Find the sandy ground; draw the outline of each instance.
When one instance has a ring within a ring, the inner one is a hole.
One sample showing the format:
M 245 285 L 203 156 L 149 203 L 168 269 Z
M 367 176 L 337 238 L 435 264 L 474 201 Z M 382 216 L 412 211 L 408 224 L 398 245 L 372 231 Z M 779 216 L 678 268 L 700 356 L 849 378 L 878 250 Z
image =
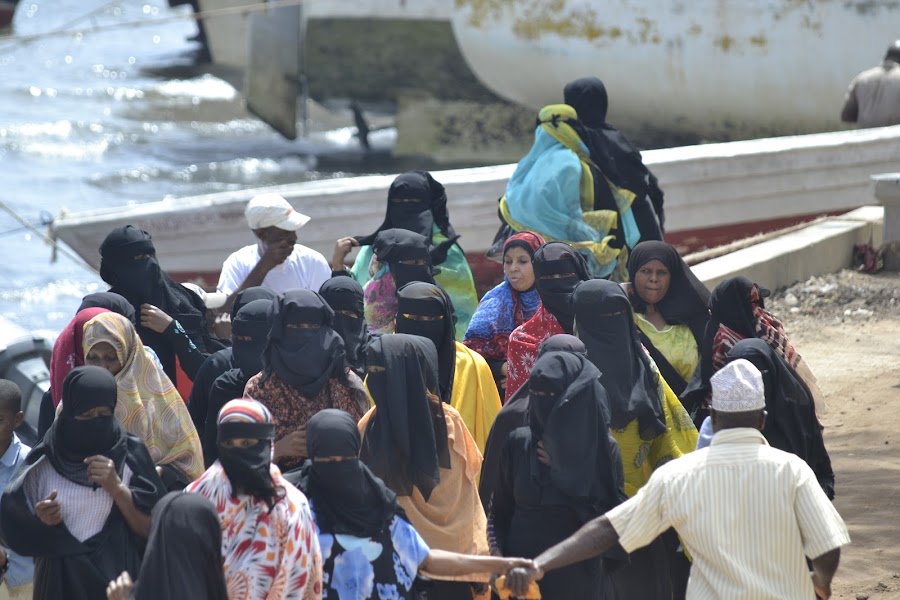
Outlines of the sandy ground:
M 859 302 L 848 307 L 835 302 L 819 311 L 792 311 L 784 302 L 784 292 L 773 297 L 772 308 L 784 321 L 795 347 L 809 362 L 826 394 L 829 412 L 821 417 L 825 425 L 825 439 L 836 475 L 836 506 L 849 527 L 852 544 L 843 551 L 841 565 L 834 582 L 834 598 L 865 599 L 900 598 L 900 437 L 900 278 L 897 274 L 868 276 L 844 272 L 837 281 L 846 287 L 852 283 L 860 290 L 859 297 L 876 298 L 867 304 L 873 315 L 845 313 L 858 310 Z M 809 298 L 800 297 L 799 306 L 805 306 Z

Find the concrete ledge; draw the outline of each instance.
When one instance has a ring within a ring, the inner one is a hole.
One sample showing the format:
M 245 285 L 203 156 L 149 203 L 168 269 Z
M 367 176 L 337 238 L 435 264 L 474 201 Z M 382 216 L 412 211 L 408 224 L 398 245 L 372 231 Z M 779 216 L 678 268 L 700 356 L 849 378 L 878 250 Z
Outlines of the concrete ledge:
M 833 217 L 805 228 L 742 250 L 698 264 L 692 268 L 698 278 L 711 289 L 726 278 L 743 275 L 765 287 L 773 290 L 789 286 L 813 276 L 836 272 L 851 265 L 853 246 L 858 243 L 872 243 L 878 246 L 882 240 L 882 226 L 884 210 L 882 206 L 866 206 L 837 217 Z

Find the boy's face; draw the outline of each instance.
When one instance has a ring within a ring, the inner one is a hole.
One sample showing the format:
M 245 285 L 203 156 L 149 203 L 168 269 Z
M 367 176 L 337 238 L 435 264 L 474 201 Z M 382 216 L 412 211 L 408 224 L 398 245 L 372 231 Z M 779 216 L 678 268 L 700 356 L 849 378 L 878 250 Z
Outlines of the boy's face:
M 8 443 L 17 427 L 21 425 L 24 417 L 23 412 L 16 412 L 12 410 L 0 409 L 0 444 Z

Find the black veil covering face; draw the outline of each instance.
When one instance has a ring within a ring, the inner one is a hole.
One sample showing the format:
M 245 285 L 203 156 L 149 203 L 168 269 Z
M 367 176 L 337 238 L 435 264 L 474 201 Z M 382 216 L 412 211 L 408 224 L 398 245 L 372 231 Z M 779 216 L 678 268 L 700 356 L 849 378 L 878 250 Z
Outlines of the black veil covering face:
M 334 312 L 318 293 L 308 290 L 293 290 L 279 295 L 272 305 L 269 315 L 270 328 L 268 341 L 262 357 L 263 375 L 259 385 L 264 385 L 273 371 L 285 382 L 295 388 L 307 398 L 315 398 L 331 377 L 343 377 L 345 373 L 345 352 L 343 340 L 332 328 Z
M 455 326 L 456 322 L 451 300 L 444 290 L 435 284 L 415 282 L 398 289 L 398 310 L 396 320 L 396 333 L 415 335 L 430 339 L 437 350 L 439 370 L 440 396 L 445 403 L 451 404 L 456 361 Z
M 325 409 L 313 416 L 307 425 L 309 459 L 301 470 L 286 475 L 286 479 L 304 492 L 314 505 L 317 526 L 322 533 L 351 535 L 357 537 L 370 538 L 389 526 L 398 511 L 396 496 L 358 457 L 361 443 L 357 422 L 346 412 L 335 409 Z M 338 457 L 342 460 L 331 460 Z
M 384 221 L 374 233 L 364 236 L 354 236 L 360 246 L 372 245 L 380 232 L 390 229 L 402 229 L 417 233 L 423 236 L 431 254 L 433 264 L 438 265 L 445 261 L 450 248 L 459 237 L 450 223 L 447 207 L 447 197 L 444 187 L 425 171 L 412 171 L 399 175 L 393 182 L 388 193 L 388 202 Z M 434 224 L 448 239 L 436 246 L 433 243 L 433 228 Z
M 764 381 L 767 417 L 763 434 L 772 447 L 794 454 L 804 460 L 814 472 L 820 484 L 830 499 L 835 497 L 835 477 L 816 414 L 812 395 L 807 386 L 790 365 L 761 338 L 749 338 L 737 342 L 727 354 L 728 360 L 746 359 L 760 370 Z
M 605 280 L 594 279 L 579 285 L 572 296 L 577 334 L 586 346 L 589 358 L 602 373 L 601 381 L 609 397 L 611 418 L 610 427 L 623 430 L 633 419 L 638 421 L 640 437 L 645 440 L 652 440 L 667 430 L 661 398 L 659 382 L 641 345 L 628 297 L 618 284 Z
M 206 319 L 206 308 L 199 296 L 171 279 L 161 268 L 157 260 L 154 246 L 150 234 L 131 225 L 113 229 L 100 246 L 101 261 L 100 272 L 101 278 L 112 287 L 109 291 L 121 295 L 131 304 L 136 314 L 140 314 L 141 304 L 148 303 L 158 308 L 179 322 L 201 352 L 212 353 L 226 346 L 208 333 Z M 151 347 L 157 354 L 166 373 L 172 381 L 176 381 L 175 351 L 164 333 L 158 333 L 141 325 L 137 318 L 136 329 L 144 344 Z
M 351 277 L 342 275 L 331 278 L 322 284 L 319 293 L 335 313 L 333 324 L 334 330 L 340 335 L 344 342 L 347 365 L 362 378 L 365 372 L 366 347 L 371 339 L 364 314 L 364 302 L 363 287 Z
M 139 577 L 133 592 L 133 600 L 178 600 L 188 598 L 200 600 L 227 600 L 228 596 L 221 556 L 221 523 L 215 506 L 203 496 L 192 493 L 172 492 L 164 497 L 153 510 L 151 520 L 151 529 Z
M 283 490 L 276 488 L 270 470 L 275 432 L 275 428 L 270 412 L 259 402 L 249 399 L 239 399 L 230 402 L 223 407 L 218 420 L 218 459 L 230 482 L 234 493 L 242 492 L 265 501 L 271 510 Z M 256 439 L 257 443 L 248 447 L 231 446 L 227 441 L 239 438 Z M 242 411 L 242 405 L 247 406 Z
M 638 271 L 651 260 L 659 260 L 670 272 L 670 285 L 665 297 L 655 305 L 667 323 L 689 326 L 699 351 L 702 347 L 706 325 L 709 321 L 709 313 L 708 304 L 711 293 L 694 274 L 672 246 L 664 242 L 656 241 L 640 242 L 631 252 L 628 263 L 629 280 L 634 284 Z M 649 338 L 640 331 L 641 341 L 651 354 L 666 381 L 678 396 L 683 392 L 687 383 L 677 372 L 653 344 Z M 631 302 L 636 312 L 645 313 L 647 309 L 644 301 L 633 286 Z
M 570 352 L 550 351 L 539 357 L 529 377 L 529 391 L 528 426 L 531 431 L 532 444 L 542 441 L 551 459 L 549 473 L 537 459 L 537 451 L 533 450 L 530 457 L 532 478 L 551 484 L 576 502 L 582 502 L 596 510 L 604 511 L 617 505 L 621 500 L 616 464 L 610 452 L 609 433 L 609 400 L 600 380 L 600 372 L 586 357 Z
M 434 283 L 434 271 L 426 239 L 419 234 L 402 229 L 388 229 L 378 233 L 373 244 L 373 251 L 379 262 L 388 264 L 397 290 L 409 283 L 415 281 Z
M 580 282 L 591 279 L 591 274 L 585 258 L 569 245 L 561 242 L 550 242 L 540 247 L 534 254 L 533 267 L 538 293 L 542 304 L 557 320 L 566 332 L 570 334 L 573 332 L 574 315 L 570 302 L 571 294 Z
M 589 150 L 591 158 L 605 177 L 618 187 L 628 189 L 636 195 L 631 208 L 643 240 L 662 240 L 665 220 L 663 207 L 664 197 L 656 178 L 644 164 L 640 153 L 622 133 L 606 121 L 608 102 L 607 92 L 602 81 L 595 77 L 575 79 L 564 87 L 564 103 L 575 109 L 579 119 L 570 123 Z M 609 187 L 603 179 L 595 174 L 595 209 L 609 209 L 618 212 L 616 204 Z
M 367 425 L 359 458 L 398 495 L 411 495 L 413 487 L 418 488 L 426 502 L 440 481 L 439 467 L 450 468 L 449 440 L 442 402 L 429 400 L 428 393 L 438 394 L 438 363 L 437 354 L 431 341 L 419 336 L 399 334 L 391 334 L 376 338 L 368 348 L 367 386 L 376 406 L 376 413 Z

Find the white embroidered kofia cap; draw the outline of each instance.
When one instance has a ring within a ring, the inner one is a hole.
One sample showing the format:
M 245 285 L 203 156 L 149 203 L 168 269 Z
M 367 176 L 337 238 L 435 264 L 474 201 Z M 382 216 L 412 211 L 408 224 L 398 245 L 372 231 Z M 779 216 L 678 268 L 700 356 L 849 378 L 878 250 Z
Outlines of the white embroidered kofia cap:
M 745 359 L 737 359 L 727 364 L 710 378 L 712 389 L 712 409 L 718 412 L 751 412 L 765 409 L 765 396 L 764 385 L 761 373 L 752 363 Z

